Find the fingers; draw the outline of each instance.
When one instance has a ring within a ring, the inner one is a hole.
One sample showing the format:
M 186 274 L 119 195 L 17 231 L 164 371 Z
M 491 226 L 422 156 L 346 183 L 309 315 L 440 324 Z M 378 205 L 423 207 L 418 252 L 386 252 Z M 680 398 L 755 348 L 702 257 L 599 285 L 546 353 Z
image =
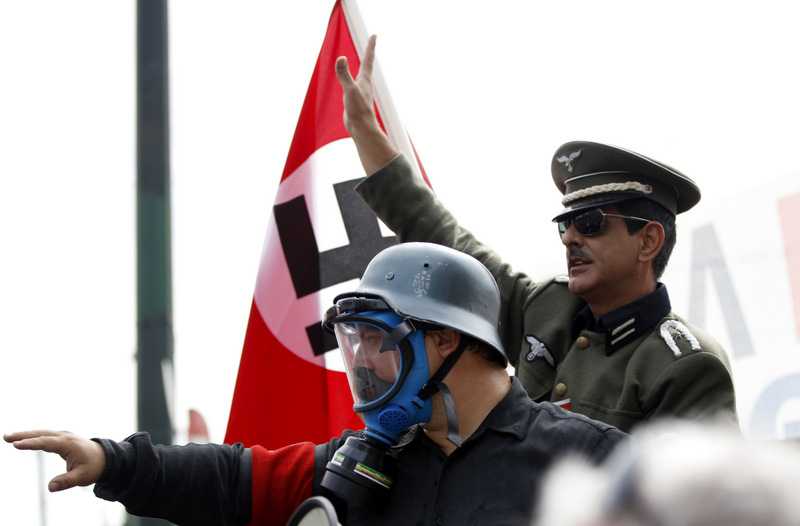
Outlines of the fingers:
M 70 478 L 66 473 L 53 478 L 48 484 L 48 490 L 51 492 L 56 492 L 68 489 L 77 486 Z
M 346 57 L 342 56 L 337 59 L 335 66 L 336 76 L 344 90 L 347 90 L 355 84 L 355 80 L 350 73 L 348 65 L 348 61 Z
M 31 431 L 25 431 L 8 433 L 3 435 L 4 441 L 11 443 L 15 442 L 15 441 L 42 435 L 45 434 L 52 434 L 52 431 L 44 430 L 33 430 Z
M 31 431 L 16 432 L 4 435 L 4 440 L 13 444 L 15 448 L 22 450 L 37 450 L 58 454 L 67 462 L 67 472 L 52 479 L 47 487 L 51 491 L 59 491 L 76 486 L 85 486 L 95 483 L 101 476 L 105 468 L 105 454 L 101 445 L 96 442 L 65 431 L 35 430 Z
M 376 43 L 377 35 L 371 35 L 363 58 L 361 62 L 361 67 L 358 74 L 359 78 L 362 78 L 371 80 L 374 64 Z
M 3 435 L 3 439 L 7 442 L 12 444 L 16 449 L 23 450 L 39 450 L 49 452 L 57 452 L 59 441 L 59 437 L 65 433 L 48 430 L 30 430 L 28 431 L 14 432 Z M 52 492 L 59 491 L 73 487 L 77 484 L 76 478 L 69 473 L 65 473 L 58 476 L 51 480 L 48 485 L 48 490 Z
M 372 73 L 374 65 L 376 43 L 377 35 L 371 35 L 368 41 L 364 56 L 361 61 L 361 65 L 356 79 L 350 74 L 348 59 L 344 56 L 338 57 L 335 66 L 336 75 L 342 87 L 346 89 L 352 86 L 359 80 L 363 80 L 364 82 L 371 83 Z
M 102 471 L 98 474 L 93 466 L 85 464 L 80 464 L 67 472 L 53 478 L 48 485 L 48 491 L 55 492 L 64 490 L 79 486 L 87 486 L 96 482 L 99 478 Z
M 59 432 L 48 430 L 31 430 L 27 431 L 17 432 L 4 435 L 4 440 L 12 444 L 16 448 L 22 450 L 40 450 L 53 453 L 60 453 L 63 443 L 65 437 L 73 435 L 67 432 Z

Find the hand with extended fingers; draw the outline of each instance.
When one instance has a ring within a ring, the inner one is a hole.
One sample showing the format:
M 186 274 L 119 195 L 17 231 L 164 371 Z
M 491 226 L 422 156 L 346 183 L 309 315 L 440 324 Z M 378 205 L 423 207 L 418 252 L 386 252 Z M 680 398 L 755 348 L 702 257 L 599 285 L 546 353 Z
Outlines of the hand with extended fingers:
M 106 459 L 102 446 L 98 443 L 65 431 L 34 430 L 12 433 L 4 435 L 4 440 L 20 450 L 39 450 L 59 454 L 67 463 L 67 472 L 57 476 L 49 482 L 48 489 L 52 492 L 59 491 L 77 486 L 88 486 L 98 481 L 103 473 L 106 465 Z
M 372 75 L 375 58 L 376 36 L 372 34 L 365 51 L 357 77 L 353 78 L 350 72 L 347 58 L 343 56 L 338 58 L 336 62 L 336 71 L 337 77 L 343 89 L 343 98 L 345 110 L 343 118 L 345 127 L 355 142 L 362 164 L 367 174 L 372 174 L 394 158 L 398 152 L 390 143 L 388 138 L 381 128 L 376 116 L 373 99 L 373 82 Z

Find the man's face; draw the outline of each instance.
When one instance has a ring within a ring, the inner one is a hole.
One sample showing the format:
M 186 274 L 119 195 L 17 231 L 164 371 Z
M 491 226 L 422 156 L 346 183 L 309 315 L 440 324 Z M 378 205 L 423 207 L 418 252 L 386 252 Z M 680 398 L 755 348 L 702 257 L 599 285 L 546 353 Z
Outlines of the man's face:
M 606 305 L 612 303 L 619 307 L 637 298 L 627 298 L 626 292 L 639 289 L 630 285 L 641 278 L 636 271 L 640 244 L 640 235 L 629 235 L 625 219 L 613 217 L 605 217 L 605 226 L 596 235 L 584 236 L 578 233 L 574 225 L 570 225 L 561 239 L 566 249 L 568 273 L 570 278 L 569 287 L 570 291 L 579 295 L 591 305 L 596 304 Z M 600 207 L 603 212 L 613 214 L 619 213 L 614 205 Z
M 353 360 L 354 367 L 365 367 L 381 380 L 393 384 L 398 377 L 401 357 L 397 349 L 381 352 L 384 337 L 388 335 L 379 329 L 369 325 L 357 324 L 357 333 L 359 345 Z

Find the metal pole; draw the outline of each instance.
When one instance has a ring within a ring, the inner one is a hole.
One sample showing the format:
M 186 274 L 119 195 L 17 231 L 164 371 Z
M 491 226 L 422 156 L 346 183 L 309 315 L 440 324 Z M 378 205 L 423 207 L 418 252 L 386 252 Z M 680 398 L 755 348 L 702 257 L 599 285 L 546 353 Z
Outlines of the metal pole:
M 137 305 L 137 406 L 138 429 L 151 434 L 154 443 L 171 445 L 173 437 L 171 413 L 173 348 L 171 278 L 170 154 L 169 141 L 168 22 L 166 0 L 137 0 Z M 134 518 L 129 523 L 143 525 L 169 524 L 161 520 Z

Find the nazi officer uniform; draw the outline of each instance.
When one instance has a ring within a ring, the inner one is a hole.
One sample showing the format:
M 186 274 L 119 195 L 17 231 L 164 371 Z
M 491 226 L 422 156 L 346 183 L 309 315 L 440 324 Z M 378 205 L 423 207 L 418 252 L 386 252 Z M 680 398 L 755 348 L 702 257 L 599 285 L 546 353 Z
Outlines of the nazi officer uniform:
M 402 153 L 355 188 L 364 201 L 383 222 L 397 234 L 399 241 L 428 241 L 452 247 L 476 257 L 492 272 L 502 292 L 503 308 L 501 335 L 510 360 L 524 388 L 535 401 L 549 401 L 628 431 L 639 422 L 661 417 L 712 418 L 737 422 L 733 382 L 728 358 L 723 348 L 712 337 L 672 311 L 666 286 L 660 282 L 655 291 L 595 321 L 584 300 L 568 290 L 566 275 L 538 281 L 512 267 L 461 225 L 417 174 Z M 677 216 L 698 203 L 701 194 L 693 181 L 673 168 L 636 153 L 618 147 L 589 142 L 569 142 L 560 147 L 553 156 L 551 171 L 565 208 L 553 221 L 572 216 L 579 211 L 638 197 L 650 198 Z M 508 228 L 524 237 L 524 229 L 510 224 Z

